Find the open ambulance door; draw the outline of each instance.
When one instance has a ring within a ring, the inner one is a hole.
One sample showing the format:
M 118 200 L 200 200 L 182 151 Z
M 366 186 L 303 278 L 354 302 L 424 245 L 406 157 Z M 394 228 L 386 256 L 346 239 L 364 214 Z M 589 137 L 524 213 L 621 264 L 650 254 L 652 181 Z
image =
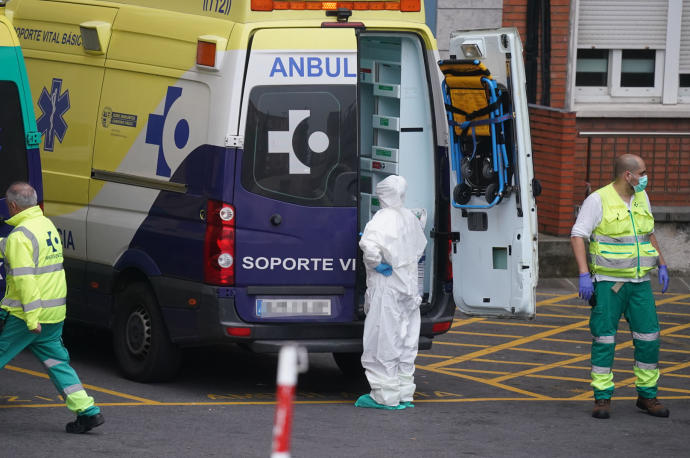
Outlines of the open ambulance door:
M 517 32 L 513 27 L 489 31 L 456 32 L 451 35 L 449 59 L 438 62 L 444 77 L 443 89 L 450 134 L 451 248 L 454 300 L 460 311 L 472 315 L 523 318 L 535 317 L 536 289 L 538 277 L 536 196 L 541 188 L 534 179 L 521 43 Z

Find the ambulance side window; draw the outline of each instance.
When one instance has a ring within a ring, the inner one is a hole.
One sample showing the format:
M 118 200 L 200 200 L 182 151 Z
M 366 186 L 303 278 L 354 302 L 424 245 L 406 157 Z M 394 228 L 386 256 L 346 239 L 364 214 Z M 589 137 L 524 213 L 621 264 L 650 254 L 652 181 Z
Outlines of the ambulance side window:
M 357 164 L 356 86 L 290 86 L 257 86 L 251 91 L 248 111 L 244 154 L 242 164 L 242 185 L 251 192 L 275 199 L 306 206 L 357 206 Z
M 4 198 L 4 193 L 11 183 L 18 181 L 28 181 L 28 174 L 27 155 L 25 143 L 25 134 L 18 88 L 14 81 L 0 81 L 0 193 Z

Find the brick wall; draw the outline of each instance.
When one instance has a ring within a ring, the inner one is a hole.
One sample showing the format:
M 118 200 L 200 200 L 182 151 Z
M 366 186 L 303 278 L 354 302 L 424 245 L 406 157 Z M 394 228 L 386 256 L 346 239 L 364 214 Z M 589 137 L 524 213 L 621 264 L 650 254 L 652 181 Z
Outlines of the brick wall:
M 573 199 L 576 137 L 576 122 L 574 113 L 542 106 L 530 105 L 529 109 L 535 178 L 541 182 L 543 191 L 541 196 L 537 198 L 539 231 L 548 234 L 562 236 L 569 235 L 574 219 Z
M 578 118 L 577 123 L 578 132 L 593 132 L 600 131 L 623 132 L 619 135 L 594 136 L 590 137 L 578 136 L 574 169 L 584 173 L 575 182 L 576 197 L 581 199 L 588 180 L 593 191 L 610 182 L 613 175 L 613 164 L 615 157 L 625 153 L 639 154 L 645 161 L 649 177 L 647 191 L 653 206 L 687 206 L 690 202 L 690 136 L 657 135 L 647 136 L 625 135 L 625 132 L 690 132 L 690 119 L 614 119 Z

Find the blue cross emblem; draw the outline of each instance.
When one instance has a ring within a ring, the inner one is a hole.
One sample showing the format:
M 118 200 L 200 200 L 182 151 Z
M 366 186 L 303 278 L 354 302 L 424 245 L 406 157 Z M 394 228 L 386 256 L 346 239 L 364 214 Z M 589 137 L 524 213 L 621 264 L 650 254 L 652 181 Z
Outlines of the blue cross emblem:
M 169 86 L 166 95 L 164 107 L 164 113 L 161 115 L 153 113 L 149 114 L 146 136 L 146 144 L 158 145 L 158 157 L 157 162 L 156 175 L 166 177 L 171 177 L 171 170 L 166 160 L 163 144 L 163 132 L 169 112 L 173 104 L 182 94 L 182 88 L 179 87 Z M 174 138 L 175 146 L 180 149 L 186 146 L 190 134 L 189 123 L 184 119 L 180 119 L 174 129 Z
M 69 89 L 62 93 L 62 79 L 53 78 L 51 92 L 44 87 L 38 101 L 38 105 L 43 113 L 37 121 L 37 125 L 38 131 L 42 132 L 45 139 L 44 146 L 45 151 L 53 152 L 55 136 L 62 143 L 68 126 L 63 117 L 70 107 Z

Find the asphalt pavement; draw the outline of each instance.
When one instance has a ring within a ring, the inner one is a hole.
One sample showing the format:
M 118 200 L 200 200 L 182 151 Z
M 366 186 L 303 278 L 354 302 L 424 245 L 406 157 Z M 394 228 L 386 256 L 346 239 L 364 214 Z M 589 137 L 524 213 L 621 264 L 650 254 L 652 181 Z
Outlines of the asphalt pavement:
M 555 279 L 539 283 L 537 317 L 533 322 L 468 317 L 458 313 L 450 331 L 436 339 L 431 350 L 420 352 L 417 361 L 415 407 L 396 412 L 353 408 L 355 398 L 368 390 L 365 380 L 344 378 L 329 355 L 310 355 L 310 370 L 299 378 L 291 441 L 293 457 L 413 457 L 502 456 L 515 457 L 643 456 L 688 457 L 687 435 L 690 431 L 690 289 L 686 280 L 673 282 L 670 292 L 656 295 L 662 338 L 660 364 L 662 374 L 658 398 L 671 410 L 670 418 L 654 418 L 635 408 L 632 341 L 625 321 L 620 324 L 614 369 L 617 386 L 610 420 L 591 418 L 592 397 L 589 385 L 589 307 L 577 299 L 573 280 Z M 106 424 L 84 435 L 66 435 L 63 424 L 73 419 L 32 354 L 23 352 L 0 373 L 0 456 L 15 457 L 53 456 L 58 457 L 104 456 L 169 457 L 215 456 L 238 457 L 269 457 L 271 448 L 271 434 L 275 405 L 276 356 L 250 353 L 239 348 L 187 350 L 182 371 L 172 383 L 140 384 L 122 378 L 117 371 L 107 333 L 72 327 L 64 337 L 75 367 L 90 394 L 95 397 L 106 418 Z

